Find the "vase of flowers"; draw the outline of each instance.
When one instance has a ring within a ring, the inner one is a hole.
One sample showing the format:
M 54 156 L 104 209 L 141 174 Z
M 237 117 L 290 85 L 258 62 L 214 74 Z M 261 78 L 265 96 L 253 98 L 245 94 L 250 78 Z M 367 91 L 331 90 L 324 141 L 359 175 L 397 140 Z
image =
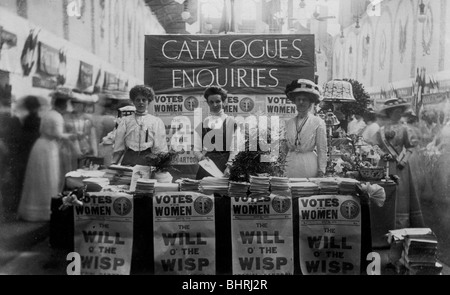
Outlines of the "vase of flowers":
M 164 152 L 153 154 L 153 153 L 146 156 L 148 166 L 152 166 L 152 171 L 151 178 L 155 179 L 161 183 L 172 183 L 173 177 L 170 170 L 178 170 L 172 167 L 172 163 L 177 157 L 181 152 L 171 150 L 165 154 Z

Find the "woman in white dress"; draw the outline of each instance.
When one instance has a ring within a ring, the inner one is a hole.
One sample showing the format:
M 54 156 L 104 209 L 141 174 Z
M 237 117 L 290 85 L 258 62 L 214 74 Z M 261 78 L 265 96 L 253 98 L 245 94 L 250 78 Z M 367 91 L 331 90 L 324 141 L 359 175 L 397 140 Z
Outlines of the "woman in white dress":
M 311 112 L 314 105 L 319 103 L 321 95 L 318 86 L 312 81 L 305 79 L 300 79 L 293 81 L 286 86 L 285 92 L 288 98 L 296 105 L 298 114 L 293 118 L 289 119 L 286 123 L 285 135 L 286 143 L 284 149 L 287 150 L 286 165 L 286 176 L 289 178 L 306 178 L 323 177 L 325 172 L 327 160 L 327 149 L 326 126 L 324 120 Z
M 53 108 L 43 115 L 40 126 L 40 136 L 33 146 L 31 151 L 26 170 L 24 184 L 18 211 L 18 218 L 27 221 L 50 221 L 51 199 L 56 197 L 62 191 L 64 177 L 61 172 L 60 153 L 60 143 L 64 140 L 69 140 L 77 136 L 74 134 L 64 133 L 64 122 L 62 113 L 66 111 L 68 98 L 69 100 L 71 95 L 65 92 L 56 91 L 53 95 Z

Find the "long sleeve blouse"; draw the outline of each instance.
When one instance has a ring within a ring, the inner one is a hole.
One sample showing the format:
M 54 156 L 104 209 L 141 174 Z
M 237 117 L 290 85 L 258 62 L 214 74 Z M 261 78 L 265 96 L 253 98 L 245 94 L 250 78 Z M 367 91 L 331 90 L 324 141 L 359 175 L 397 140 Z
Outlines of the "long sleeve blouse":
M 151 148 L 153 153 L 168 152 L 168 146 L 166 138 L 166 133 L 165 126 L 161 118 L 148 114 L 141 116 L 132 115 L 124 117 L 120 122 L 116 130 L 114 146 L 114 152 L 118 152 L 123 151 L 128 148 L 134 151 L 142 151 Z
M 325 171 L 327 160 L 327 147 L 326 126 L 324 120 L 317 116 L 308 113 L 308 118 L 300 131 L 300 126 L 298 126 L 298 121 L 297 116 L 288 120 L 285 127 L 285 134 L 286 144 L 289 152 L 306 153 L 315 151 L 318 157 L 318 167 L 323 172 Z M 298 133 L 298 140 L 297 141 L 297 135 Z

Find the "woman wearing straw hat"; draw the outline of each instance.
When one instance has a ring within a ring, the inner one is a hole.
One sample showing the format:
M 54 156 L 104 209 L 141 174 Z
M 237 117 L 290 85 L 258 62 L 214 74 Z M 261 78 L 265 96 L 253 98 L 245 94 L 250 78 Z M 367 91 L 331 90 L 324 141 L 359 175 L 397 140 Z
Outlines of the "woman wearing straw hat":
M 397 189 L 396 224 L 396 228 L 419 227 L 423 227 L 424 223 L 416 184 L 417 183 L 412 177 L 409 160 L 415 144 L 417 144 L 417 140 L 414 133 L 404 124 L 400 120 L 405 112 L 411 107 L 410 103 L 398 98 L 387 99 L 379 112 L 381 115 L 386 117 L 386 122 L 379 130 L 377 134 L 377 143 L 388 156 L 389 174 L 397 175 L 400 178 Z M 387 163 L 385 160 L 381 160 L 380 165 L 385 167 Z
M 286 144 L 284 148 L 287 152 L 286 163 L 286 173 L 287 177 L 292 178 L 323 177 L 326 168 L 327 158 L 327 149 L 326 126 L 324 120 L 312 113 L 312 107 L 320 102 L 321 95 L 318 86 L 312 81 L 305 79 L 299 79 L 293 81 L 286 86 L 285 93 L 290 100 L 296 105 L 298 114 L 286 122 L 286 128 L 285 133 Z

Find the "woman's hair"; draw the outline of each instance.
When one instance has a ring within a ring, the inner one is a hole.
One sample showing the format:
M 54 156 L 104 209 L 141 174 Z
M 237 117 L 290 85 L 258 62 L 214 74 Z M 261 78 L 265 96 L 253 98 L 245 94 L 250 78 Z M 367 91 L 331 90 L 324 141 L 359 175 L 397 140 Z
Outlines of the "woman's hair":
M 288 99 L 295 103 L 295 96 L 297 93 L 301 93 L 301 95 L 306 96 L 312 105 L 313 104 L 317 103 L 317 100 L 316 95 L 312 94 L 313 93 L 303 92 L 296 92 L 292 93 L 289 93 Z
M 31 113 L 37 112 L 41 105 L 39 101 L 38 97 L 37 97 L 33 95 L 28 95 L 30 96 L 26 96 L 23 100 L 23 105 L 27 111 L 28 110 Z
M 155 94 L 155 93 L 152 87 L 145 85 L 136 85 L 130 90 L 129 95 L 131 100 L 133 101 L 140 95 L 144 96 L 145 97 L 149 100 L 149 102 L 153 101 Z
M 208 97 L 212 95 L 220 95 L 221 97 L 222 102 L 224 102 L 227 98 L 227 96 L 228 92 L 224 89 L 220 87 L 216 86 L 211 86 L 206 89 L 204 93 L 204 97 L 207 101 L 208 99 Z
M 67 99 L 63 97 L 55 96 L 53 99 L 53 104 L 55 108 L 64 109 L 66 109 L 68 104 L 68 100 Z

